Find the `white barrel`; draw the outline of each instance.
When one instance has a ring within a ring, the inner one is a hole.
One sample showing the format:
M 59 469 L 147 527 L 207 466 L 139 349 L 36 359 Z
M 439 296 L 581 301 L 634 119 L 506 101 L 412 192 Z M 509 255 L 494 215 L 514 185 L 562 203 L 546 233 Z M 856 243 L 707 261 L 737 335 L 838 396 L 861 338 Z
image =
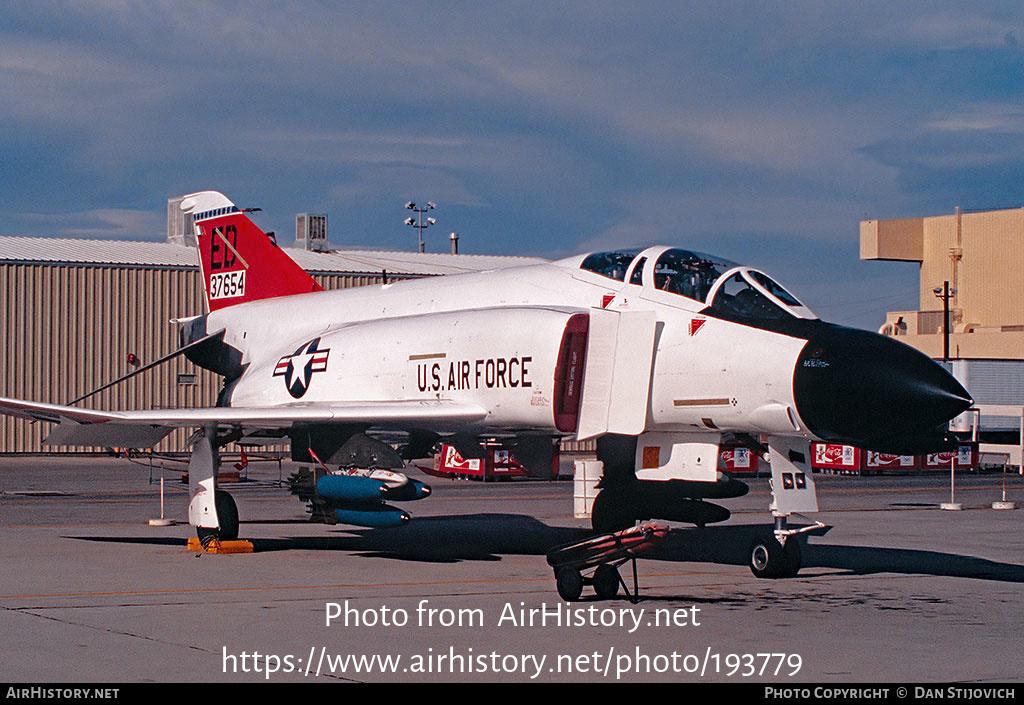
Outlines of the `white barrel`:
M 595 497 L 598 493 L 597 485 L 603 475 L 603 462 L 596 460 L 575 460 L 574 465 L 574 518 L 581 519 L 590 518 Z

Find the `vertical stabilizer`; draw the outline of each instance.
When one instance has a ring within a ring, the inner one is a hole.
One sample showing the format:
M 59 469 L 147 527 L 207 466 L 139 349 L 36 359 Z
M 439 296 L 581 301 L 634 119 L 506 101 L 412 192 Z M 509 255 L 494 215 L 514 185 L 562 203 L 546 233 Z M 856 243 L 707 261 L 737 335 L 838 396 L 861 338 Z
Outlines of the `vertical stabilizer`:
M 198 241 L 201 268 L 208 310 L 212 311 L 240 303 L 281 296 L 318 291 L 323 288 L 279 248 L 275 240 L 260 230 L 245 213 L 219 192 L 205 191 L 185 196 L 181 203 L 181 210 L 192 213 Z

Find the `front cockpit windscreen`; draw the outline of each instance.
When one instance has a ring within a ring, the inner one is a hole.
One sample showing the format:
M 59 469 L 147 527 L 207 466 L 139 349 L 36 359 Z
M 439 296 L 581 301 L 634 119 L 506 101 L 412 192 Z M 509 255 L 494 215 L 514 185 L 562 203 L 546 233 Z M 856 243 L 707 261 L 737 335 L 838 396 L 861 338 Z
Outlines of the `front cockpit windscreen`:
M 799 318 L 814 318 L 813 314 L 791 294 L 771 278 L 759 271 L 743 268 L 731 274 L 718 286 L 710 303 L 710 311 L 744 319 L 762 320 L 767 319 L 785 319 L 791 316 Z
M 800 302 L 780 285 L 763 273 L 752 269 L 749 273 L 751 277 L 772 295 L 787 305 L 792 306 L 803 306 Z
M 759 291 L 744 278 L 741 272 L 736 272 L 721 285 L 716 293 L 712 306 L 712 310 L 735 315 L 743 318 L 758 319 L 788 317 L 788 313 L 775 304 L 766 296 Z

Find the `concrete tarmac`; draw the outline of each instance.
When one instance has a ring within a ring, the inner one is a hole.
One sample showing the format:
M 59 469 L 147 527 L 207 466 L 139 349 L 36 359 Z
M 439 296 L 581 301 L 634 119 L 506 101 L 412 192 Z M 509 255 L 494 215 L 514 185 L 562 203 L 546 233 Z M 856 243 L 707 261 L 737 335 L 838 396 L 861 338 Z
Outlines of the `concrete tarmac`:
M 770 523 L 767 480 L 751 480 L 748 496 L 721 502 L 734 513 L 727 522 L 701 529 L 679 525 L 653 556 L 638 561 L 642 601 L 597 601 L 587 587 L 579 603 L 561 602 L 545 554 L 550 547 L 584 536 L 589 522 L 572 519 L 572 481 L 486 483 L 419 477 L 434 487 L 432 498 L 402 505 L 415 517 L 407 527 L 385 531 L 308 523 L 303 505 L 277 484 L 294 466 L 256 463 L 248 468 L 249 481 L 228 486 L 242 515 L 241 534 L 255 545 L 254 554 L 212 555 L 187 551 L 187 489 L 179 482 L 181 464 L 160 470 L 120 458 L 0 457 L 0 679 L 7 682 L 502 681 L 853 683 L 1013 682 L 1024 674 L 1020 621 L 1024 581 L 1023 512 L 989 509 L 1001 496 L 1001 474 L 957 474 L 956 498 L 964 512 L 939 511 L 938 504 L 949 500 L 949 474 L 871 477 L 818 476 L 820 519 L 835 528 L 803 546 L 804 567 L 795 580 L 758 580 L 746 566 L 746 550 L 755 533 Z M 180 523 L 163 529 L 146 524 L 159 514 L 159 474 L 166 475 L 166 516 Z M 1024 501 L 1022 477 L 1008 475 L 1008 500 Z

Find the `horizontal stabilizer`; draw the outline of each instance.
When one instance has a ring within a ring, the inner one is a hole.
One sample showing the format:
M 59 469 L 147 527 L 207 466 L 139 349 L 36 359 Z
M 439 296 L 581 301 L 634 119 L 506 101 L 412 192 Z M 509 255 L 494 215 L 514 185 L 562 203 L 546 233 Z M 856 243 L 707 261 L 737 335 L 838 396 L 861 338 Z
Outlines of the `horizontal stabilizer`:
M 88 423 L 84 424 L 66 419 L 58 424 L 44 440 L 44 445 L 59 446 L 92 446 L 108 448 L 114 447 L 151 448 L 174 430 L 172 426 L 152 425 L 137 425 L 113 422 L 105 423 Z

